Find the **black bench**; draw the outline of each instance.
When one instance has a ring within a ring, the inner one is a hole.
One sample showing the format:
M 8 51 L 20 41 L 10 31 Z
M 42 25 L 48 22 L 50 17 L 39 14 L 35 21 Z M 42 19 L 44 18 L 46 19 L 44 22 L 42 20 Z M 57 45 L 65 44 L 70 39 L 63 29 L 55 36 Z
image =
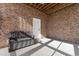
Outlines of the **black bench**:
M 37 40 L 33 38 L 35 37 L 32 35 L 33 34 L 26 32 L 28 33 L 26 33 L 22 31 L 13 31 L 15 32 L 10 32 L 9 35 L 9 52 L 11 52 L 25 47 L 30 46 L 37 43 Z

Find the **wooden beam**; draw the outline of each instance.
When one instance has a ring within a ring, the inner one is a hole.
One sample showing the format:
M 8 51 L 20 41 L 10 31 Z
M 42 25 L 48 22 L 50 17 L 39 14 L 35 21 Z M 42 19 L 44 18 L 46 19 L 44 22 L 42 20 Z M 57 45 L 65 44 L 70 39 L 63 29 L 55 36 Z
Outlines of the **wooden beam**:
M 53 4 L 52 4 L 45 9 L 48 10 L 55 6 L 56 5 L 58 4 L 55 3 Z
M 36 8 L 39 9 L 39 8 L 41 5 L 42 4 L 38 3 Z
M 41 6 L 37 9 L 41 10 L 42 10 L 42 9 L 45 5 L 46 4 L 41 4 Z
M 44 6 L 42 10 L 44 10 L 51 5 L 51 3 L 47 3 L 49 4 L 46 4 L 45 8 Z

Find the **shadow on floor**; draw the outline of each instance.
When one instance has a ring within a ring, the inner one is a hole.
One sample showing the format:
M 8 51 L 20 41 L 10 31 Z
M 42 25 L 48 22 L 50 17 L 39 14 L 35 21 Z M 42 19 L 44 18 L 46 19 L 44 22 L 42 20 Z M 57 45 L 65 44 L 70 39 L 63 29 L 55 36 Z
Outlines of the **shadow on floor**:
M 55 54 L 56 50 L 55 50 L 53 54 L 50 56 L 53 56 Z M 57 48 L 58 49 L 62 43 L 62 41 Z
M 74 45 L 74 50 L 75 56 L 79 56 L 79 50 L 78 45 Z
M 14 51 L 10 53 L 10 56 L 17 56 L 16 51 Z
M 37 51 L 45 46 L 44 44 L 43 44 L 39 46 L 30 50 L 30 51 L 23 53 L 25 54 L 19 55 L 22 56 L 29 56 L 36 52 Z M 53 41 L 54 40 L 51 40 L 45 43 L 46 45 Z
M 65 52 L 58 50 L 59 46 L 63 43 L 61 41 L 60 45 L 56 48 L 52 47 L 48 45 L 49 43 L 53 41 L 54 40 L 51 40 L 45 43 L 42 43 L 40 42 L 41 45 L 37 47 L 30 50 L 30 51 L 23 53 L 25 54 L 19 55 L 22 56 L 30 56 L 31 55 L 45 46 L 53 50 L 55 50 L 54 53 L 53 52 L 51 56 L 53 56 L 56 51 L 66 56 L 71 56 L 71 55 Z

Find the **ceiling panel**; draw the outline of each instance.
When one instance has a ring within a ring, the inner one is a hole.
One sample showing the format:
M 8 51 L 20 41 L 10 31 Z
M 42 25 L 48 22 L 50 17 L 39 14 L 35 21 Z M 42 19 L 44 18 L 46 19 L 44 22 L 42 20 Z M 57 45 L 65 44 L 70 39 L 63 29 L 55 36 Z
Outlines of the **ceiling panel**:
M 27 3 L 25 4 L 31 7 L 35 8 L 47 14 L 51 14 L 59 10 L 68 6 L 73 5 L 70 3 Z

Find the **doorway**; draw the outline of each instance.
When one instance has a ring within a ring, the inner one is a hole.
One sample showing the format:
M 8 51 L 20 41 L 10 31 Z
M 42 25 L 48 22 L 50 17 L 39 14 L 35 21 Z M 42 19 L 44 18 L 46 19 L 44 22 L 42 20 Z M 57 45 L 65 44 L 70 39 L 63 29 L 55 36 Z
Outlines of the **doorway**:
M 37 18 L 33 18 L 33 34 L 35 38 L 41 38 L 41 20 Z

